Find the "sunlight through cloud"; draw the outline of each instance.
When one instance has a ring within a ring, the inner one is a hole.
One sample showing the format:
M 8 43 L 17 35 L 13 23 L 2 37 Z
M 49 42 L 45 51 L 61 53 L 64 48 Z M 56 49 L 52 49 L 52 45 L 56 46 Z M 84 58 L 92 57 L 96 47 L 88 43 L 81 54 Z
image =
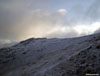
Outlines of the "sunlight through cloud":
M 67 14 L 67 10 L 65 9 L 60 9 L 56 11 L 64 15 Z

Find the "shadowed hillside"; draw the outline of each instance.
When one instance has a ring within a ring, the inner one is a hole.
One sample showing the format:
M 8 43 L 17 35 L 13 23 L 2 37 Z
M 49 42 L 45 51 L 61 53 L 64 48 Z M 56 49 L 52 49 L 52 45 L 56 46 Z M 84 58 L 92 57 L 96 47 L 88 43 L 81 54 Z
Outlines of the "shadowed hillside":
M 0 76 L 85 76 L 87 73 L 92 74 L 100 74 L 100 34 L 93 34 L 95 35 L 91 35 L 77 38 L 68 38 L 60 39 L 52 38 L 54 39 L 38 38 L 32 38 L 21 42 L 14 46 L 0 49 Z

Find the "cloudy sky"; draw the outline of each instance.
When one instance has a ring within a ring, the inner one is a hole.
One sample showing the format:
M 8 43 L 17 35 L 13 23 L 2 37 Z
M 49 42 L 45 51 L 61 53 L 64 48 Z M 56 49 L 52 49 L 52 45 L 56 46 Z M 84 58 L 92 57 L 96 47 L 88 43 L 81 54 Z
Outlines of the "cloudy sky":
M 38 38 L 38 37 L 59 38 L 65 38 L 76 37 L 90 34 L 94 33 L 98 33 L 100 30 L 100 0 L 0 0 L 0 44 L 10 43 L 12 42 L 16 42 L 27 39 L 33 37 Z

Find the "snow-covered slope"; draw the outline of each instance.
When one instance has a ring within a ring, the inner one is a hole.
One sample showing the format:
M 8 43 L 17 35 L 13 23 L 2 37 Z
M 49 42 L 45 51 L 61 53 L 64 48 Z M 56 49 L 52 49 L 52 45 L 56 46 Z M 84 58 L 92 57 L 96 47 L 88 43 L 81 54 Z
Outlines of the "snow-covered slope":
M 84 74 L 89 73 L 100 73 L 100 34 L 93 34 L 95 35 L 86 36 L 84 37 L 64 39 L 59 39 L 53 38 L 55 39 L 37 38 L 33 38 L 23 41 L 16 45 L 11 47 L 5 48 L 0 49 L 0 76 L 84 76 Z

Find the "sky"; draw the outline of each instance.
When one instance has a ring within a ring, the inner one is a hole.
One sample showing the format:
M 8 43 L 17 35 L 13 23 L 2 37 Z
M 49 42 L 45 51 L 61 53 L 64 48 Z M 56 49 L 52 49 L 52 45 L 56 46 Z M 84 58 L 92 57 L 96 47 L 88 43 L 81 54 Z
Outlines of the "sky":
M 5 44 L 16 42 L 18 42 L 32 37 L 37 38 L 47 37 L 48 38 L 67 38 L 78 37 L 91 34 L 100 32 L 100 0 L 0 0 L 0 45 Z

